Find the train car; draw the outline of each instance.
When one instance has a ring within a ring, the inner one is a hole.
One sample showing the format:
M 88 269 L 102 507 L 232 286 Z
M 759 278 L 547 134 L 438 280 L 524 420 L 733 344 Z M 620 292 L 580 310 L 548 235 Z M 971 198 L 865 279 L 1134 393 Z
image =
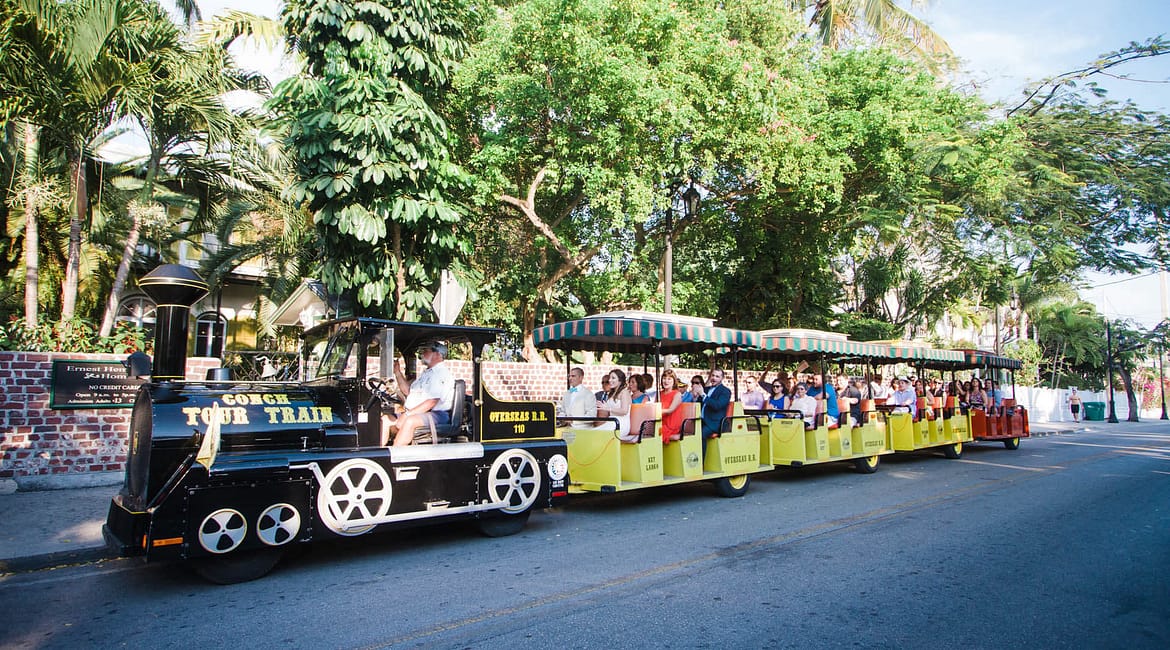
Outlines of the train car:
M 889 446 L 896 452 L 913 452 L 925 450 L 941 450 L 946 458 L 957 459 L 961 457 L 964 443 L 973 441 L 969 415 L 956 405 L 940 398 L 932 399 L 919 397 L 913 414 L 904 409 L 892 407 L 878 407 L 885 419 Z M 919 368 L 920 377 L 925 368 L 953 368 L 964 362 L 965 358 L 962 353 L 952 350 L 939 349 L 914 341 L 874 342 L 887 347 L 886 356 L 873 358 L 875 362 L 888 364 L 902 363 Z
M 220 372 L 208 381 L 184 382 L 187 310 L 206 290 L 206 285 L 186 267 L 166 264 L 139 282 L 160 306 L 151 381 L 142 385 L 133 408 L 124 486 L 112 501 L 104 531 L 108 542 L 122 554 L 189 562 L 205 579 L 226 584 L 258 578 L 272 569 L 288 547 L 321 539 L 351 538 L 369 533 L 461 518 L 474 519 L 485 534 L 496 536 L 519 532 L 533 509 L 559 505 L 567 498 L 569 481 L 566 443 L 557 436 L 552 403 L 501 401 L 492 396 L 481 381 L 482 352 L 500 330 L 357 318 L 329 321 L 305 332 L 300 382 L 239 382 Z M 449 425 L 419 429 L 414 436 L 428 443 L 391 448 L 382 444 L 381 413 L 397 401 L 384 376 L 400 353 L 410 373 L 417 351 L 439 343 L 463 351 L 472 362 L 471 382 L 456 380 Z
M 859 473 L 873 473 L 877 469 L 880 456 L 894 451 L 888 440 L 886 418 L 869 409 L 863 409 L 860 421 L 851 421 L 848 403 L 838 397 L 837 410 L 841 416 L 835 424 L 824 416 L 828 409 L 824 399 L 818 402 L 819 411 L 811 428 L 806 427 L 800 413 L 791 411 L 753 413 L 761 416 L 765 432 L 762 438 L 761 456 L 772 465 L 796 467 L 833 462 L 850 462 Z M 830 385 L 832 379 L 824 374 L 831 362 L 862 363 L 888 355 L 887 346 L 851 341 L 844 334 L 804 329 L 776 329 L 761 332 L 760 348 L 744 352 L 747 357 L 790 363 L 803 361 L 819 366 L 823 384 Z
M 1027 409 L 1016 402 L 1015 394 L 1014 371 L 1021 368 L 1022 364 L 1019 360 L 979 350 L 966 349 L 958 351 L 964 355 L 964 360 L 958 367 L 964 369 L 981 369 L 986 374 L 996 374 L 1006 371 L 1010 374 L 1011 397 L 1002 397 L 1002 404 L 994 408 L 970 409 L 969 413 L 973 438 L 977 441 L 999 441 L 1009 450 L 1019 449 L 1020 439 L 1030 437 L 1030 432 Z
M 711 481 L 722 496 L 737 497 L 747 492 L 752 474 L 774 468 L 760 457 L 760 430 L 755 417 L 744 415 L 742 404 L 732 399 L 717 436 L 703 442 L 698 410 L 687 415 L 679 440 L 663 441 L 661 434 L 661 403 L 634 405 L 631 410 L 630 428 L 637 440 L 623 441 L 614 427 L 601 420 L 563 417 L 559 435 L 567 442 L 571 493 L 601 492 L 608 493 L 699 481 Z M 567 360 L 573 350 L 622 352 L 654 355 L 656 376 L 661 355 L 726 350 L 734 356 L 736 351 L 759 346 L 756 332 L 716 327 L 710 320 L 645 312 L 615 312 L 539 327 L 533 333 L 537 348 L 563 350 Z

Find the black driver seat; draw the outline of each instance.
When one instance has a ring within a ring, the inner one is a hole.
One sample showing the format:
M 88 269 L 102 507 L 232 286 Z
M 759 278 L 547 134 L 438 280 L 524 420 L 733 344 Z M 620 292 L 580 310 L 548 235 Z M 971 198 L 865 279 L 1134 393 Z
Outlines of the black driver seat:
M 454 392 L 453 407 L 451 411 L 450 423 L 445 425 L 435 425 L 434 434 L 432 438 L 432 431 L 430 426 L 417 427 L 413 433 L 414 444 L 426 444 L 447 441 L 462 434 L 465 403 L 466 382 L 460 378 L 454 381 Z

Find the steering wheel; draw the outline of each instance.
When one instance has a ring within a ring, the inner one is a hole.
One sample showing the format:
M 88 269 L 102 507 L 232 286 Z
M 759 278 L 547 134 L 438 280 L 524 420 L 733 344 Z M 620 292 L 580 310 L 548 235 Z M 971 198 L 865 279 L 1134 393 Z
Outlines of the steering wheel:
M 389 390 L 389 386 L 387 381 L 383 379 L 375 377 L 369 377 L 366 381 L 367 387 L 371 390 L 371 395 L 365 406 L 365 410 L 369 410 L 373 405 L 375 400 L 380 401 L 383 408 L 390 408 L 395 404 L 399 404 L 403 402 L 400 396 Z

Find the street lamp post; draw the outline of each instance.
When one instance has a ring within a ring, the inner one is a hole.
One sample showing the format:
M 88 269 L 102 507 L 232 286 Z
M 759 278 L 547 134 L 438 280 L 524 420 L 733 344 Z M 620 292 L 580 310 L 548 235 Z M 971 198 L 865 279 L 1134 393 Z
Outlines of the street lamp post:
M 667 206 L 666 215 L 666 232 L 664 274 L 664 313 L 672 314 L 673 255 L 673 241 L 674 225 L 673 221 L 674 207 L 674 195 L 678 192 L 679 185 L 672 185 L 670 199 Z M 691 217 L 698 213 L 700 195 L 693 182 L 681 196 L 683 203 L 685 217 Z

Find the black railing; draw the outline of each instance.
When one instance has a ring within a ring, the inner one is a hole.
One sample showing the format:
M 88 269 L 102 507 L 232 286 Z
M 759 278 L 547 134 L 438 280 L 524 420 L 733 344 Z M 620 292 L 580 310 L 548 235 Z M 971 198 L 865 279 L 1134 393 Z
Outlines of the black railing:
M 295 381 L 299 379 L 299 362 L 297 354 L 289 352 L 263 351 L 229 351 L 224 354 L 223 367 L 231 368 L 234 379 L 242 381 Z

